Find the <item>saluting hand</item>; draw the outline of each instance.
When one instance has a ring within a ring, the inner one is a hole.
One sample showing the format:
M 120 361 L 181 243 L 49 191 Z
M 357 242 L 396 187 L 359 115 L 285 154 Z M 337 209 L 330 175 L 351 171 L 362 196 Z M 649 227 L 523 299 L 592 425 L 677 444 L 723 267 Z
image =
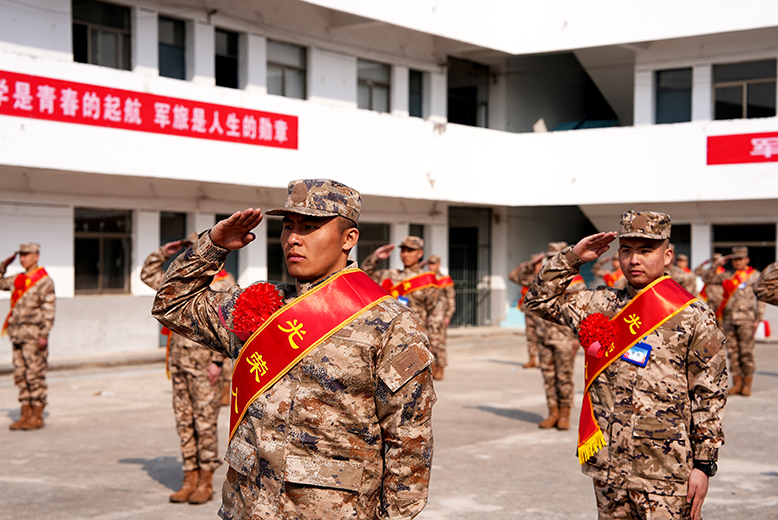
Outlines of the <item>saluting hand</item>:
M 393 244 L 387 244 L 376 249 L 374 253 L 378 258 L 382 260 L 390 258 L 391 252 L 397 247 Z
M 183 246 L 183 240 L 175 240 L 177 241 L 169 242 L 162 246 L 164 252 L 168 255 L 172 255 L 178 252 Z
M 210 237 L 213 243 L 218 246 L 231 251 L 239 249 L 247 245 L 257 237 L 250 231 L 259 225 L 263 217 L 261 209 L 249 208 L 243 211 L 236 212 L 226 219 L 219 222 L 210 230 Z
M 617 236 L 617 232 L 602 232 L 583 238 L 573 247 L 573 251 L 576 256 L 585 262 L 590 262 L 598 258 L 609 249 L 609 245 Z
M 14 253 L 14 254 L 7 258 L 3 261 L 3 265 L 7 266 L 11 264 L 14 260 L 16 257 L 16 253 Z
M 729 254 L 721 257 L 715 262 L 714 266 L 718 267 L 719 266 L 723 266 L 726 262 L 730 260 L 732 256 L 733 255 Z

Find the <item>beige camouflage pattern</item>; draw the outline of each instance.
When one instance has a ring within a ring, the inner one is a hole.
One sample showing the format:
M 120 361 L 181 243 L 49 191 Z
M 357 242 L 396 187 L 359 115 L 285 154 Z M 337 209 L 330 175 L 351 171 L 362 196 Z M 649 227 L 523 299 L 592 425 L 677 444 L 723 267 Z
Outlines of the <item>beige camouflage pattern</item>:
M 690 518 L 691 510 L 691 503 L 687 503 L 686 496 L 659 495 L 637 490 L 631 490 L 613 487 L 599 481 L 593 481 L 598 511 L 598 520 L 621 520 L 625 519 L 640 520 L 674 520 Z
M 415 250 L 424 248 L 424 241 L 421 237 L 413 236 L 407 236 L 401 241 L 400 248 L 407 248 Z
M 269 215 L 281 215 L 290 212 L 313 216 L 324 217 L 340 215 L 358 223 L 361 207 L 361 196 L 359 192 L 339 182 L 327 179 L 305 179 L 290 182 L 288 186 L 288 193 L 284 207 L 264 212 Z
M 762 320 L 767 305 L 757 299 L 755 291 L 760 275 L 759 271 L 755 270 L 747 280 L 734 292 L 725 306 L 722 318 L 722 329 L 727 338 L 727 352 L 730 363 L 730 371 L 733 376 L 744 377 L 753 375 L 756 369 L 754 352 L 755 344 L 755 330 L 757 322 Z M 703 272 L 703 280 L 708 286 L 708 290 L 713 287 L 721 287 L 724 281 L 733 277 L 736 272 L 729 270 L 717 274 L 714 266 Z
M 778 262 L 774 262 L 765 269 L 760 276 L 754 288 L 755 294 L 760 301 L 774 305 L 778 305 Z
M 715 314 L 723 299 L 723 287 L 720 285 L 715 285 L 705 284 L 704 289 L 707 299 L 707 304 Z M 694 274 L 702 279 L 707 269 L 705 264 L 703 264 L 694 269 Z
M 428 334 L 430 345 L 430 350 L 435 357 L 434 366 L 444 368 L 447 366 L 447 350 L 446 346 L 448 325 L 456 309 L 455 290 L 454 285 L 438 289 L 438 297 L 434 311 L 428 315 Z
M 671 235 L 671 220 L 670 216 L 664 213 L 644 211 L 637 211 L 631 210 L 622 214 L 618 238 L 645 238 L 655 240 L 662 240 L 669 239 Z
M 526 311 L 525 302 L 521 302 L 520 309 L 525 315 L 525 330 L 528 353 L 528 360 L 537 359 L 539 354 L 539 343 L 537 331 L 539 325 L 540 319 L 532 313 Z M 523 287 L 529 287 L 535 275 L 533 261 L 525 261 L 512 269 L 508 275 L 509 280 Z
M 581 467 L 585 474 L 609 486 L 661 495 L 685 495 L 693 460 L 715 461 L 724 438 L 721 422 L 727 395 L 727 373 L 722 347 L 725 339 L 719 330 L 712 312 L 702 302 L 693 302 L 642 340 L 653 347 L 647 366 L 642 368 L 621 359 L 614 362 L 596 379 L 589 390 L 595 417 L 608 444 Z M 569 325 L 577 332 L 583 318 L 599 312 L 610 318 L 627 305 L 637 292 L 635 288 L 617 289 L 603 287 L 565 294 L 567 286 L 577 274 L 583 262 L 568 248 L 546 263 L 527 294 L 527 308 L 549 320 Z
M 692 272 L 687 272 L 673 263 L 672 265 L 666 267 L 666 273 L 674 280 L 686 290 L 693 295 L 697 296 L 697 292 L 696 288 L 697 284 L 697 276 Z
M 54 322 L 56 301 L 54 284 L 50 277 L 46 276 L 34 284 L 23 294 L 14 307 L 9 320 L 7 332 L 13 347 L 14 382 L 18 388 L 18 400 L 22 405 L 43 406 L 47 404 L 48 387 L 45 378 L 47 370 L 48 346 L 41 349 L 38 342 L 39 338 L 48 338 Z M 4 277 L 7 267 L 4 263 L 0 263 L 0 290 L 13 291 L 15 276 Z
M 221 404 L 222 383 L 212 387 L 208 378 L 208 370 L 211 363 L 223 363 L 224 356 L 208 349 L 178 334 L 171 333 L 168 363 L 172 386 L 172 402 L 180 444 L 184 471 L 192 471 L 200 468 L 210 471 L 215 470 L 221 463 L 218 453 L 218 414 Z M 141 279 L 153 289 L 159 289 L 165 274 L 163 264 L 171 257 L 161 248 L 147 256 L 141 271 Z M 215 290 L 228 290 L 233 284 L 233 277 L 229 277 L 212 284 Z
M 573 374 L 576 354 L 580 345 L 576 335 L 570 327 L 538 318 L 537 327 L 539 366 L 543 379 L 546 398 L 549 409 L 556 406 L 572 408 L 574 397 L 574 383 Z M 585 283 L 581 282 L 570 283 L 566 290 L 567 294 L 586 289 Z
M 396 300 L 388 299 L 370 309 L 320 344 L 250 406 L 230 442 L 226 457 L 229 464 L 219 516 L 224 519 L 253 518 L 311 520 L 411 519 L 426 505 L 433 448 L 430 411 L 436 399 L 428 366 L 433 362 L 419 319 Z M 228 252 L 214 245 L 206 232 L 193 247 L 174 261 L 155 299 L 152 314 L 168 327 L 235 359 L 243 343 L 220 323 L 219 309 L 231 327 L 234 304 L 242 289 L 236 286 L 224 294 L 207 288 L 209 277 L 219 271 Z M 286 303 L 312 289 L 315 284 L 276 284 Z

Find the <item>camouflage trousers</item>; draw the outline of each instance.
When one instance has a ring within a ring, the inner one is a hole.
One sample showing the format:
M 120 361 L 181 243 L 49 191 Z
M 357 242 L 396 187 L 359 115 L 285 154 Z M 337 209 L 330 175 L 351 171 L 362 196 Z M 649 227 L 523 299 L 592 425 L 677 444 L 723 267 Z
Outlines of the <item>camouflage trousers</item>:
M 548 407 L 568 407 L 572 408 L 574 388 L 573 379 L 573 372 L 577 342 L 568 342 L 549 344 L 541 342 L 539 346 L 539 365 L 543 378 L 546 397 Z
M 538 318 L 528 313 L 525 313 L 526 338 L 528 354 L 528 359 L 537 359 L 538 353 L 538 346 L 537 323 Z
M 48 365 L 48 348 L 40 350 L 37 339 L 13 344 L 14 383 L 19 387 L 18 401 L 23 405 L 42 406 L 47 405 L 47 384 L 45 378 Z
M 601 481 L 593 480 L 598 512 L 598 520 L 605 520 L 617 519 L 624 520 L 674 520 L 690 518 L 691 504 L 687 504 L 687 496 L 670 496 L 651 494 L 644 491 L 629 490 L 611 487 Z
M 725 320 L 723 326 L 722 330 L 727 339 L 726 346 L 728 356 L 730 364 L 730 371 L 733 376 L 745 377 L 753 375 L 755 371 L 755 358 L 754 353 L 755 339 L 755 322 L 749 322 Z
M 215 470 L 221 463 L 218 453 L 217 421 L 221 403 L 222 384 L 211 386 L 206 370 L 186 369 L 172 364 L 170 369 L 173 391 L 173 406 L 176 422 L 176 429 L 180 439 L 184 471 L 192 471 L 200 468 L 210 471 Z
M 435 359 L 432 366 L 443 368 L 447 366 L 447 359 L 446 342 L 447 328 L 442 326 L 441 330 L 430 331 L 429 338 L 430 348 L 430 352 L 434 355 Z

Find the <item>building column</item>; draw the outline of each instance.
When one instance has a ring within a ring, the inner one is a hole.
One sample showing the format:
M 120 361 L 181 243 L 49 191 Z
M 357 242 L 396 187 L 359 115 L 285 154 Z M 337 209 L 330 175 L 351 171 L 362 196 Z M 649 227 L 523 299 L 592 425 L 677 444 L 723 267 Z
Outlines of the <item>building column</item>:
M 713 119 L 713 95 L 712 66 L 709 64 L 698 64 L 693 67 L 692 88 L 692 121 L 705 121 Z
M 393 222 L 390 226 L 390 243 L 392 244 L 399 245 L 404 238 L 409 235 L 409 222 Z M 389 261 L 389 266 L 392 267 L 402 268 L 403 264 L 400 258 L 400 251 L 399 247 L 395 247 L 391 254 Z
M 187 79 L 197 84 L 211 86 L 215 86 L 215 30 L 213 25 L 203 20 L 194 20 L 186 24 L 186 63 Z
M 147 75 L 154 76 L 158 76 L 158 58 L 159 54 L 158 47 L 158 17 L 156 11 L 145 7 L 136 7 L 132 9 L 132 22 L 135 33 L 132 38 L 132 72 Z
M 441 257 L 441 272 L 444 274 L 449 274 L 448 253 L 448 226 L 444 223 L 434 223 L 427 226 L 429 237 L 425 242 L 425 255 L 428 259 L 430 254 L 435 254 Z
M 239 87 L 253 93 L 260 94 L 267 94 L 267 41 L 264 36 L 254 33 L 240 33 L 239 38 Z
M 390 88 L 390 113 L 397 116 L 409 117 L 409 68 L 404 66 L 394 65 L 391 67 Z
M 491 259 L 491 308 L 490 325 L 500 325 L 507 317 L 509 304 L 508 295 L 507 275 L 510 269 L 508 262 L 509 229 L 508 208 L 504 207 L 495 207 L 492 214 Z
M 246 287 L 259 280 L 267 280 L 268 276 L 267 259 L 267 232 L 263 226 L 259 232 L 255 230 L 256 239 L 247 246 L 238 251 L 238 264 L 240 271 L 237 282 L 242 287 Z
M 133 254 L 130 283 L 131 293 L 135 296 L 152 296 L 157 292 L 149 287 L 141 280 L 140 275 L 141 270 L 147 256 L 159 248 L 160 236 L 160 212 L 156 210 L 138 210 L 136 213 L 136 222 L 133 228 Z
M 654 124 L 655 120 L 654 70 L 636 70 L 635 74 L 634 95 L 634 125 Z
M 703 262 L 711 257 L 712 251 L 712 225 L 707 222 L 697 222 L 691 224 L 691 250 L 690 267 L 693 269 Z
M 446 72 L 434 72 L 424 73 L 423 84 L 423 93 L 422 102 L 423 118 L 436 123 L 447 123 L 447 99 L 448 89 Z

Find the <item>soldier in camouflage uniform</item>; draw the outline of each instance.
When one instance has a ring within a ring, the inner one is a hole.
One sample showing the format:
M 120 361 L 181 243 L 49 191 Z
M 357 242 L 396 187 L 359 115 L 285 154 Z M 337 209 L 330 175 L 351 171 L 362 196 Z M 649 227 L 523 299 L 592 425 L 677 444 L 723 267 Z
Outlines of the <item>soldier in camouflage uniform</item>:
M 592 267 L 591 273 L 595 276 L 601 277 L 606 285 L 613 288 L 622 289 L 627 286 L 627 281 L 619 265 L 618 257 L 614 255 L 614 256 L 607 258 L 604 257 L 599 259 Z M 610 270 L 604 266 L 609 263 L 611 264 Z
M 447 351 L 446 347 L 448 327 L 455 312 L 456 308 L 455 288 L 453 284 L 440 288 L 438 300 L 436 305 L 442 308 L 431 314 L 434 317 L 429 320 L 430 332 L 429 339 L 432 353 L 435 357 L 435 361 L 432 367 L 433 375 L 437 374 L 439 379 L 443 378 L 443 370 L 447 364 Z M 440 277 L 440 273 L 441 261 L 439 255 L 430 255 L 427 265 L 428 269 Z M 434 319 L 438 317 L 443 319 Z M 450 278 L 445 278 L 450 281 Z
M 404 265 L 403 269 L 392 268 L 380 270 L 376 270 L 379 260 L 388 259 L 395 246 L 391 244 L 380 247 L 362 261 L 361 269 L 378 283 L 382 284 L 388 280 L 393 284 L 397 284 L 405 280 L 422 274 L 426 271 L 421 263 L 424 253 L 424 241 L 421 237 L 409 236 L 403 239 L 400 245 L 401 253 L 401 260 Z M 445 344 L 441 344 L 439 335 L 432 334 L 432 329 L 445 321 L 446 307 L 437 305 L 440 295 L 440 289 L 432 286 L 412 291 L 398 299 L 405 304 L 420 318 L 424 330 L 430 341 L 430 349 L 434 356 L 442 352 L 442 359 L 434 364 L 432 368 L 433 379 L 440 380 L 444 378 L 445 356 Z
M 528 353 L 528 362 L 524 364 L 524 368 L 534 368 L 538 367 L 537 359 L 538 355 L 538 339 L 537 332 L 538 324 L 540 319 L 532 313 L 526 311 L 524 299 L 529 286 L 537 273 L 542 266 L 542 261 L 545 257 L 545 253 L 540 253 L 532 256 L 530 260 L 522 263 L 510 271 L 508 277 L 510 281 L 522 286 L 522 290 L 519 300 L 519 308 L 525 315 L 525 331 Z
M 688 256 L 681 254 L 675 256 L 675 262 L 669 266 L 666 271 L 668 274 L 686 290 L 693 295 L 697 295 L 697 276 L 688 268 Z M 671 248 L 674 253 L 674 249 L 672 246 Z
M 576 336 L 570 327 L 538 318 L 537 331 L 539 346 L 540 369 L 543 377 L 545 394 L 549 411 L 549 416 L 538 424 L 540 428 L 546 429 L 555 427 L 559 430 L 569 430 L 569 422 L 573 399 L 574 386 L 573 375 L 575 359 L 579 344 Z M 567 242 L 550 242 L 545 258 L 549 259 L 567 247 Z M 585 282 L 580 277 L 570 283 L 566 290 L 567 294 L 576 292 L 586 288 Z
M 48 347 L 48 338 L 55 319 L 55 294 L 53 282 L 44 269 L 38 266 L 40 247 L 37 243 L 24 243 L 16 253 L 0 263 L 0 290 L 12 291 L 11 308 L 3 326 L 2 335 L 8 334 L 13 347 L 14 382 L 18 388 L 18 398 L 21 405 L 20 418 L 8 427 L 12 430 L 30 430 L 44 427 L 43 414 L 47 401 L 47 386 L 45 378 L 47 369 Z M 18 252 L 24 272 L 14 276 L 4 277 L 7 267 L 15 258 Z
M 759 300 L 774 305 L 778 305 L 778 262 L 774 262 L 765 269 L 760 276 L 754 289 L 756 295 Z
M 720 306 L 723 296 L 723 287 L 720 285 L 711 285 L 705 284 L 700 293 L 701 298 L 706 301 L 710 308 L 715 312 Z M 716 263 L 723 255 L 720 253 L 714 253 L 711 258 L 706 260 L 694 270 L 694 274 L 699 277 L 702 278 L 707 269 L 705 266 L 711 262 Z M 716 273 L 724 273 L 724 268 L 720 264 L 716 269 Z M 717 317 L 717 318 L 721 326 L 721 320 Z
M 714 474 L 718 451 L 724 440 L 721 422 L 726 399 L 727 375 L 722 347 L 725 341 L 708 306 L 695 300 L 643 338 L 642 342 L 652 347 L 643 368 L 619 357 L 597 376 L 588 390 L 595 419 L 607 443 L 582 465 L 583 472 L 593 478 L 600 519 L 623 518 L 659 519 L 686 518 L 698 519 L 708 487 L 708 478 Z M 527 294 L 527 307 L 547 319 L 568 325 L 578 332 L 582 320 L 595 313 L 601 313 L 610 318 L 626 306 L 639 291 L 663 276 L 664 268 L 673 260 L 668 245 L 670 234 L 670 216 L 660 213 L 631 211 L 622 215 L 620 232 L 600 233 L 584 238 L 573 247 L 566 248 L 546 263 Z M 568 295 L 565 291 L 583 263 L 598 259 L 619 236 L 619 262 L 629 284 L 624 290 L 601 287 Z
M 219 516 L 225 519 L 267 518 L 305 520 L 411 519 L 426 505 L 432 456 L 431 411 L 435 398 L 429 366 L 434 361 L 419 319 L 405 306 L 391 298 L 382 300 L 322 341 L 272 386 L 252 402 L 235 429 L 225 457 L 229 464 Z M 153 315 L 167 326 L 216 351 L 237 359 L 244 342 L 232 332 L 235 304 L 243 290 L 236 286 L 221 294 L 208 289 L 209 278 L 221 269 L 228 252 L 249 245 L 263 216 L 259 209 L 248 209 L 218 223 L 172 264 L 154 302 Z M 291 182 L 285 207 L 267 213 L 284 215 L 284 228 L 281 238 L 289 272 L 297 284 L 274 284 L 287 304 L 354 264 L 347 256 L 357 241 L 361 197 L 357 191 L 334 181 L 320 179 Z
M 212 351 L 180 335 L 170 332 L 167 363 L 172 384 L 173 408 L 176 420 L 176 430 L 180 440 L 184 474 L 183 486 L 169 497 L 171 502 L 182 503 L 202 504 L 212 499 L 213 495 L 212 483 L 213 473 L 222 463 L 218 455 L 218 415 L 221 402 L 223 380 L 222 376 L 223 354 Z M 165 274 L 163 266 L 173 254 L 190 245 L 198 237 L 196 233 L 187 240 L 179 240 L 165 244 L 146 258 L 141 273 L 141 279 L 150 287 L 156 290 L 160 287 Z M 210 285 L 213 291 L 226 290 L 235 285 L 231 275 L 222 275 Z
M 732 254 L 721 257 L 707 270 L 703 273 L 703 281 L 710 286 L 719 286 L 723 288 L 723 298 L 729 300 L 721 302 L 717 312 L 721 317 L 723 331 L 727 338 L 727 349 L 731 372 L 733 376 L 733 385 L 728 393 L 750 396 L 755 368 L 754 346 L 756 325 L 763 318 L 766 306 L 764 302 L 758 301 L 754 289 L 761 273 L 750 267 L 747 247 L 732 247 Z M 733 270 L 722 271 L 716 268 L 722 267 L 731 258 Z M 732 291 L 727 291 L 728 285 Z

